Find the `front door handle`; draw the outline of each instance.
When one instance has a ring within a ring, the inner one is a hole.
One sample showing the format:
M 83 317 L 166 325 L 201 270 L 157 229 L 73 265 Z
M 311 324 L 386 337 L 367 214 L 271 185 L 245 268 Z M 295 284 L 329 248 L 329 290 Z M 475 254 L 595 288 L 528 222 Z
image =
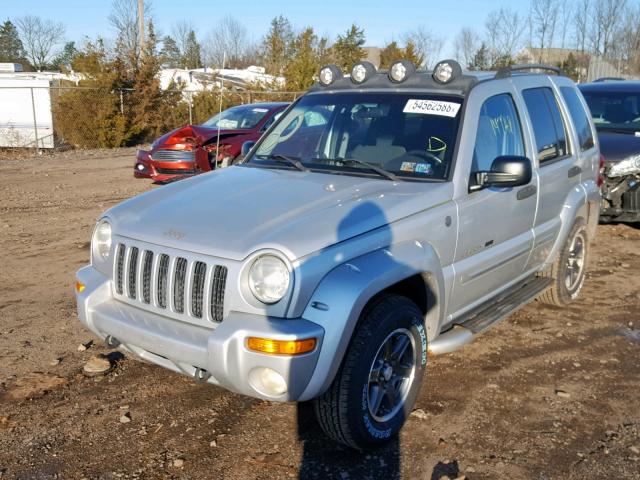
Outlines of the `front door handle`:
M 523 200 L 532 196 L 536 194 L 538 188 L 534 185 L 529 185 L 517 191 L 517 200 Z
M 581 167 L 577 166 L 572 166 L 568 171 L 568 178 L 571 178 L 581 174 L 582 170 Z

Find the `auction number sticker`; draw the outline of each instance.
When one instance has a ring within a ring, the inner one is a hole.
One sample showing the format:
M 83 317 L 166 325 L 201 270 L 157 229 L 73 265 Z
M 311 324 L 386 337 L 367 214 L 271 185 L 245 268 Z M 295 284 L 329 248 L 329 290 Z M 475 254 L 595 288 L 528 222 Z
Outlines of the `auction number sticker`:
M 460 109 L 460 104 L 453 102 L 418 99 L 409 99 L 402 112 L 409 113 L 413 113 L 444 116 L 451 117 L 455 117 Z

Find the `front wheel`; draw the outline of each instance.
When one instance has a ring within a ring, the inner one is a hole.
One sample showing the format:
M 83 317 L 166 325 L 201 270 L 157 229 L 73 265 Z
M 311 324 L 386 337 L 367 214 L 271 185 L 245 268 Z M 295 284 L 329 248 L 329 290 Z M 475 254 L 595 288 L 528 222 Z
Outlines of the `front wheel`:
M 412 410 L 421 385 L 427 357 L 427 343 L 422 314 L 415 304 L 406 298 L 398 295 L 386 295 L 365 311 L 341 367 L 329 389 L 321 396 L 314 400 L 314 409 L 321 427 L 328 436 L 338 442 L 357 449 L 368 449 L 388 441 L 398 433 Z

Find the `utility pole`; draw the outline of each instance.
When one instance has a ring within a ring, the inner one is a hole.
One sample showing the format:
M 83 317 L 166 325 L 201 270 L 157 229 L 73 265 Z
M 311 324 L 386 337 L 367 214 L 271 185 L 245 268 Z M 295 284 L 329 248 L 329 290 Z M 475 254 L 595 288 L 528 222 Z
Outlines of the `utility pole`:
M 138 9 L 137 13 L 138 19 L 138 31 L 139 49 L 140 55 L 141 57 L 144 53 L 145 42 L 144 37 L 144 0 L 138 0 Z

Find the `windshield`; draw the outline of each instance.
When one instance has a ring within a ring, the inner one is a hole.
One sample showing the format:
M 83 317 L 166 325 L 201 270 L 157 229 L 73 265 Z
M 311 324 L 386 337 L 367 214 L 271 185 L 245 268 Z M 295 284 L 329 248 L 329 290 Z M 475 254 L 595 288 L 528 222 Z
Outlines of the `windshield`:
M 582 91 L 583 94 L 588 104 L 592 114 L 593 120 L 597 130 L 604 130 L 627 131 L 630 133 L 640 131 L 640 92 L 600 92 Z
M 202 124 L 202 126 L 214 128 L 227 129 L 250 129 L 255 128 L 258 123 L 262 120 L 269 110 L 268 108 L 261 107 L 250 105 L 244 105 L 230 108 L 214 116 Z
M 396 92 L 390 93 L 366 93 L 309 94 L 305 96 L 281 119 L 268 136 L 264 137 L 254 154 L 249 160 L 250 164 L 283 168 L 293 168 L 291 160 L 298 161 L 298 168 L 328 171 L 334 173 L 356 173 L 390 178 L 399 177 L 430 180 L 447 178 L 451 166 L 460 113 L 461 98 Z

